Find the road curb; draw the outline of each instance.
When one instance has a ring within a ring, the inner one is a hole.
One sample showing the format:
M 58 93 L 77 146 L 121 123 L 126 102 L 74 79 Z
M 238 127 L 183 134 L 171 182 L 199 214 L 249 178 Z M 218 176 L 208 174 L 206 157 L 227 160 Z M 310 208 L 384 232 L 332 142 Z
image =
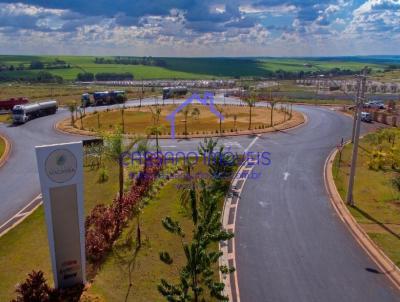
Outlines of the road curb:
M 246 181 L 256 163 L 256 160 L 245 160 L 237 170 L 232 180 L 228 193 L 225 198 L 222 215 L 222 224 L 224 229 L 229 232 L 235 233 L 237 210 L 239 205 L 241 192 L 244 187 Z M 235 268 L 234 272 L 226 275 L 220 274 L 220 279 L 224 284 L 224 295 L 228 297 L 231 302 L 240 302 L 240 294 L 237 274 L 236 265 L 236 258 L 235 237 L 234 237 L 228 241 L 219 244 L 219 248 L 223 255 L 221 257 L 219 262 L 220 266 L 225 266 L 229 268 Z
M 336 147 L 331 152 L 326 160 L 324 167 L 324 179 L 327 192 L 332 205 L 338 215 L 353 236 L 370 258 L 374 261 L 381 271 L 380 273 L 386 276 L 399 291 L 400 289 L 400 270 L 386 255 L 370 238 L 366 232 L 364 231 L 351 214 L 339 193 L 334 182 L 332 169 L 333 167 L 334 160 L 338 151 Z
M 1 167 L 6 163 L 8 159 L 11 154 L 12 147 L 12 143 L 10 139 L 5 135 L 4 134 L 0 133 L 0 138 L 4 140 L 5 144 L 5 149 L 3 154 L 0 158 L 0 167 Z

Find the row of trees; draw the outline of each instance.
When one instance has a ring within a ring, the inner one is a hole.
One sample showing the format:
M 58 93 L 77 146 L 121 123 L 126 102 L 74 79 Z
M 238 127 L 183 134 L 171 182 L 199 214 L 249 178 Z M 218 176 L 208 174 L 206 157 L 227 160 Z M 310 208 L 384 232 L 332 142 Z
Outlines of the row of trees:
M 0 72 L 3 71 L 14 71 L 33 70 L 54 69 L 62 69 L 71 68 L 70 64 L 62 60 L 56 59 L 53 61 L 47 62 L 43 62 L 38 60 L 34 60 L 32 61 L 28 64 L 21 63 L 17 65 L 12 64 L 6 65 L 8 64 L 0 64 Z
M 157 66 L 164 67 L 167 65 L 164 59 L 154 58 L 150 56 L 146 57 L 134 57 L 118 56 L 116 57 L 110 58 L 96 57 L 93 61 L 97 64 L 112 64 L 133 65 L 138 65 Z
M 359 74 L 360 70 L 343 69 L 337 68 L 330 69 L 326 69 L 321 71 L 310 70 L 290 71 L 281 69 L 275 70 L 267 70 L 263 71 L 263 77 L 254 77 L 254 79 L 259 79 L 259 80 L 267 78 L 273 79 L 284 80 L 293 80 L 305 78 L 310 77 L 314 77 L 318 76 L 322 74 L 326 76 L 345 76 Z M 235 76 L 236 79 L 240 79 L 240 76 Z
M 120 73 L 116 73 L 102 72 L 104 73 L 99 73 L 95 74 L 91 73 L 78 73 L 76 80 L 79 81 L 86 82 L 90 82 L 95 80 L 100 81 L 116 81 L 129 80 L 133 80 L 134 78 L 133 74 L 128 72 Z
M 0 73 L 0 82 L 19 81 L 23 82 L 40 83 L 61 83 L 63 82 L 63 78 L 46 71 L 40 71 L 36 73 L 29 73 L 22 75 L 16 75 L 8 73 Z

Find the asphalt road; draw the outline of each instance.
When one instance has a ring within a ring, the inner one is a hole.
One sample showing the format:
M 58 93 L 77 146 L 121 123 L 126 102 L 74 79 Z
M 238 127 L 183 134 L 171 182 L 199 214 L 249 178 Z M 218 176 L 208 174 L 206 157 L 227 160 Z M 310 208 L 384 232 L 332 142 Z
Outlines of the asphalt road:
M 8 136 L 12 142 L 12 152 L 6 164 L 0 168 L 0 226 L 2 225 L 17 213 L 32 200 L 40 194 L 40 186 L 37 171 L 36 163 L 35 146 L 78 141 L 85 137 L 60 133 L 54 129 L 54 125 L 57 121 L 70 116 L 69 110 L 64 109 L 60 109 L 56 114 L 35 119 L 28 122 L 28 123 L 16 126 L 11 126 L 0 123 L 0 131 Z M 196 139 L 187 140 L 185 139 L 173 140 L 165 139 L 160 141 L 161 150 L 174 152 L 183 151 L 196 151 L 200 140 Z M 220 139 L 220 143 L 231 148 L 232 151 L 242 151 L 246 148 L 253 138 L 245 136 L 241 137 Z M 159 100 L 151 99 L 143 99 L 141 105 L 146 105 L 153 104 Z M 128 101 L 125 106 L 138 106 L 139 101 Z M 98 110 L 103 110 L 108 107 L 104 107 L 88 108 L 87 111 Z M 226 98 L 226 102 L 235 103 L 239 103 L 238 100 Z M 216 97 L 216 102 L 223 102 L 223 98 Z M 166 100 L 165 103 L 176 103 L 179 101 Z M 118 107 L 119 105 L 109 107 Z
M 351 135 L 351 119 L 327 109 L 304 107 L 298 107 L 309 116 L 309 123 L 305 126 L 289 131 L 262 136 L 253 146 L 252 151 L 268 151 L 272 162 L 270 166 L 256 165 L 253 171 L 262 174 L 258 179 L 251 179 L 246 182 L 242 192 L 236 220 L 236 261 L 241 301 L 291 301 L 301 302 L 322 301 L 400 301 L 399 292 L 395 291 L 385 276 L 366 270 L 378 268 L 359 246 L 336 214 L 330 203 L 324 186 L 323 169 L 326 158 L 332 149 L 339 144 L 342 137 L 347 138 Z
M 268 166 L 256 166 L 254 171 L 262 173 L 260 178 L 247 181 L 244 188 L 237 218 L 236 244 L 239 285 L 242 301 L 399 301 L 398 293 L 391 289 L 389 282 L 381 275 L 368 272 L 367 268 L 377 268 L 357 244 L 337 217 L 328 200 L 323 181 L 323 165 L 328 154 L 341 138 L 349 135 L 351 124 L 349 119 L 328 109 L 300 106 L 295 109 L 305 112 L 309 119 L 309 124 L 291 131 L 263 135 L 257 139 L 253 136 L 229 137 L 219 141 L 234 152 L 242 152 L 250 147 L 252 151 L 271 152 L 272 165 Z M 58 133 L 53 127 L 56 121 L 69 115 L 66 110 L 60 110 L 56 115 L 40 118 L 16 127 L 10 127 L 0 124 L 0 130 L 13 140 L 13 149 L 9 160 L 0 170 L 0 226 L 40 193 L 34 146 L 80 140 L 80 137 Z M 200 139 L 191 140 L 161 140 L 161 146 L 164 151 L 195 151 Z M 143 104 L 152 104 L 155 100 L 144 100 Z M 236 103 L 236 100 L 226 99 L 226 102 Z M 137 105 L 137 102 L 128 102 L 129 106 Z M 217 102 L 223 102 L 223 98 L 217 98 Z

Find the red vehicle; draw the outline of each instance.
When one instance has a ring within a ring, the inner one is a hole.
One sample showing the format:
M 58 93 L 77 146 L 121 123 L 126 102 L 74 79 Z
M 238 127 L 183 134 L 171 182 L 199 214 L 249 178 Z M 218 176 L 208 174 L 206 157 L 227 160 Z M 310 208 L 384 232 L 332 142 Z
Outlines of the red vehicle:
M 27 103 L 30 101 L 26 98 L 21 97 L 19 98 L 11 98 L 7 100 L 4 100 L 0 101 L 0 110 L 12 110 L 15 105 L 22 105 Z

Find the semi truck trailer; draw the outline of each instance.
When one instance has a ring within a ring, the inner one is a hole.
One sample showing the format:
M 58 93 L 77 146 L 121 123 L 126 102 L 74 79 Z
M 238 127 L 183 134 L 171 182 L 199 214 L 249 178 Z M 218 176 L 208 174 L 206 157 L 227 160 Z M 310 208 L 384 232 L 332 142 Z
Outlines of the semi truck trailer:
M 188 89 L 185 87 L 179 86 L 177 87 L 167 87 L 163 88 L 163 99 L 167 99 L 173 97 L 177 97 L 185 95 L 188 93 Z
M 19 98 L 12 98 L 5 100 L 0 101 L 0 110 L 12 110 L 15 105 L 21 105 L 26 104 L 30 101 L 26 98 L 21 97 Z
M 12 118 L 14 123 L 17 124 L 25 123 L 30 120 L 35 118 L 52 114 L 55 114 L 58 108 L 57 101 L 53 100 L 48 100 L 50 101 L 45 101 L 41 102 L 28 104 L 24 105 L 15 105 L 12 110 Z
M 82 94 L 82 95 L 81 99 L 82 107 L 95 106 L 103 105 L 120 104 L 125 102 L 127 98 L 126 95 L 125 91 L 104 91 L 102 92 L 86 93 Z

